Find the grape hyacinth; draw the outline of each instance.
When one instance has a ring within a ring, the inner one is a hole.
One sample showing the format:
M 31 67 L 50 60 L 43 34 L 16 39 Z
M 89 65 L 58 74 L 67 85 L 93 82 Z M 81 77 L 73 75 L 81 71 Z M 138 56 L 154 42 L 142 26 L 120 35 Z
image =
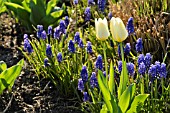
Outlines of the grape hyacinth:
M 157 78 L 159 78 L 159 76 L 161 69 L 161 65 L 159 61 L 156 61 L 155 64 L 156 66 Z
M 49 58 L 45 58 L 44 61 L 44 65 L 45 67 L 49 66 L 48 59 Z
M 160 78 L 166 78 L 167 74 L 166 65 L 165 63 L 161 63 L 161 67 L 160 71 L 159 75 L 160 73 Z
M 90 21 L 91 17 L 91 14 L 90 7 L 87 7 L 85 10 L 84 15 L 85 13 L 85 21 Z
M 86 45 L 87 46 L 86 50 L 88 51 L 86 52 L 91 54 L 93 51 L 92 50 L 92 46 L 90 41 L 88 41 Z
M 77 43 L 79 43 L 80 39 L 80 33 L 78 32 L 76 32 L 74 37 L 74 41 Z
M 59 26 L 55 28 L 54 31 L 54 39 L 59 39 L 60 37 L 60 30 Z
M 89 100 L 89 97 L 87 92 L 83 92 L 84 97 L 83 100 L 84 102 Z
M 41 37 L 44 41 L 47 37 L 47 35 L 45 30 L 43 30 L 41 34 Z
M 102 56 L 100 54 L 99 56 L 98 54 L 97 59 L 95 63 L 95 66 L 97 69 L 102 70 L 103 68 Z
M 151 75 L 151 81 L 152 81 L 157 78 L 157 76 L 156 65 L 152 64 L 149 69 L 148 72 L 149 75 Z
M 143 54 L 140 54 L 138 57 L 138 58 L 137 62 L 139 67 L 140 63 L 143 63 L 141 62 L 145 63 L 144 57 L 145 58 Z
M 37 37 L 40 38 L 41 38 L 41 34 L 43 31 L 43 26 L 41 25 L 37 25 Z
M 75 5 L 79 4 L 78 3 L 78 0 L 74 0 L 73 3 Z
M 52 26 L 48 26 L 48 35 L 52 35 Z
M 129 35 L 135 32 L 134 29 L 133 21 L 133 17 L 130 17 L 128 20 L 126 27 L 126 28 L 128 32 L 128 36 Z
M 78 91 L 79 89 L 82 93 L 84 89 L 84 84 L 82 79 L 80 79 L 82 78 L 78 79 Z
M 78 45 L 80 48 L 84 48 L 84 45 L 82 39 L 80 37 L 80 40 L 78 44 Z
M 50 44 L 47 44 L 46 49 L 46 56 L 48 57 L 52 57 L 52 52 Z
M 98 82 L 96 77 L 96 73 L 94 72 L 92 72 L 92 74 L 90 78 L 90 84 L 92 88 L 97 87 L 98 87 Z
M 93 5 L 95 4 L 94 0 L 88 0 L 88 6 Z
M 83 66 L 81 71 L 80 75 L 82 79 L 84 84 L 87 82 L 88 78 L 88 74 L 87 67 L 85 66 Z
M 140 75 L 144 75 L 146 71 L 146 67 L 143 61 L 142 63 L 140 63 L 138 70 L 138 71 Z
M 100 11 L 104 12 L 105 6 L 106 4 L 106 0 L 98 0 L 98 7 Z
M 137 41 L 136 46 L 135 44 L 136 50 L 138 53 L 141 53 L 143 49 L 143 47 L 142 43 L 143 45 L 142 38 L 139 38 Z
M 131 63 L 127 63 L 127 67 L 128 73 L 129 75 L 133 76 L 135 72 L 134 69 L 134 64 L 130 62 Z
M 112 16 L 113 18 L 112 12 L 109 12 L 108 15 L 109 20 L 111 20 Z
M 69 20 L 68 16 L 65 16 L 65 20 L 64 20 L 66 28 L 69 24 Z
M 130 43 L 126 43 L 124 50 L 125 55 L 129 55 L 131 48 Z
M 68 46 L 68 50 L 72 53 L 74 53 L 76 49 L 75 50 L 74 42 L 71 40 L 70 39 Z
M 59 24 L 59 26 L 60 32 L 65 34 L 65 24 L 64 20 L 61 20 Z
M 62 58 L 62 53 L 60 51 L 57 55 L 57 59 L 60 64 L 63 59 Z
M 26 34 L 24 34 L 24 48 L 27 52 L 28 51 L 29 54 L 33 52 L 31 45 L 28 39 L 28 35 Z
M 150 68 L 152 58 L 150 53 L 146 53 L 145 57 L 144 58 L 144 62 L 147 69 L 149 69 L 149 66 Z
M 122 61 L 118 61 L 118 70 L 120 74 L 122 70 Z

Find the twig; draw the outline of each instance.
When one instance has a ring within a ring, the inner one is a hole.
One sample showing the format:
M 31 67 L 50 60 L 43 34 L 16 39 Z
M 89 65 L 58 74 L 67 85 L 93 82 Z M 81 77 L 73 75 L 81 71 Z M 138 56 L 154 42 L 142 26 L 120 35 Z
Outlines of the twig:
M 14 94 L 12 94 L 11 98 L 7 106 L 3 112 L 4 113 L 7 111 L 10 106 L 13 99 Z

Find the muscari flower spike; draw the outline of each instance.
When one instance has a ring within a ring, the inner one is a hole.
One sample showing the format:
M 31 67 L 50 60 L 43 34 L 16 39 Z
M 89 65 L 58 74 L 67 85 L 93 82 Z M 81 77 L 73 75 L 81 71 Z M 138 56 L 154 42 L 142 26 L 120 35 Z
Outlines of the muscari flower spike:
M 74 0 L 73 3 L 75 5 L 79 4 L 78 3 L 78 0 Z
M 105 6 L 106 4 L 106 0 L 98 0 L 98 7 L 100 11 L 104 12 Z
M 65 28 L 66 28 L 64 20 L 60 20 L 59 27 L 59 28 L 62 34 L 63 32 L 65 35 Z
M 139 67 L 140 63 L 144 62 L 142 63 L 144 63 L 145 61 L 144 57 L 145 58 L 143 54 L 140 54 L 138 57 L 138 58 L 137 62 Z
M 55 28 L 54 31 L 54 39 L 59 39 L 61 34 L 60 31 L 60 30 L 59 26 Z
M 151 81 L 152 81 L 157 78 L 157 76 L 156 65 L 152 64 L 149 69 L 148 72 L 148 73 L 151 77 Z
M 118 61 L 118 70 L 120 74 L 122 70 L 122 61 Z
M 92 88 L 97 87 L 98 87 L 98 82 L 96 77 L 96 73 L 94 72 L 92 72 L 92 74 L 90 78 L 90 84 Z
M 33 52 L 31 45 L 28 39 L 28 35 L 26 34 L 24 34 L 24 48 L 27 52 L 28 51 L 29 54 Z
M 50 44 L 47 44 L 46 49 L 46 56 L 48 57 L 52 57 L 52 52 Z
M 49 58 L 45 58 L 44 61 L 44 65 L 45 67 L 49 66 L 48 59 Z
M 80 33 L 78 32 L 76 32 L 74 37 L 74 41 L 77 43 L 79 43 L 80 39 Z
M 48 35 L 52 35 L 52 26 L 48 26 Z
M 85 21 L 90 21 L 91 17 L 91 14 L 90 7 L 87 7 L 85 10 L 84 15 L 85 13 Z
M 141 53 L 143 49 L 143 45 L 142 38 L 138 38 L 140 39 L 137 39 L 137 42 L 135 46 L 136 47 L 136 51 L 139 53 Z
M 112 12 L 109 12 L 108 15 L 109 20 L 111 20 L 112 16 L 113 18 Z
M 82 78 L 78 79 L 78 91 L 79 89 L 82 93 L 84 89 L 84 84 L 82 79 L 80 79 Z
M 69 24 L 69 20 L 68 16 L 65 16 L 65 20 L 64 20 L 66 28 Z
M 160 74 L 160 78 L 166 78 L 167 74 L 166 65 L 165 63 L 161 63 L 161 68 L 159 74 Z
M 88 0 L 88 6 L 93 5 L 95 4 L 94 0 Z
M 142 63 L 140 63 L 138 70 L 138 71 L 140 75 L 144 75 L 146 71 L 146 67 L 143 61 Z
M 127 63 L 127 67 L 128 73 L 129 75 L 133 76 L 135 72 L 134 69 L 134 64 L 130 62 L 131 63 Z
M 43 31 L 43 26 L 41 25 L 37 25 L 37 37 L 40 38 L 41 38 L 41 34 Z
M 59 63 L 61 63 L 63 59 L 62 57 L 62 53 L 60 51 L 57 55 L 57 59 Z
M 95 67 L 100 70 L 104 69 L 103 68 L 102 56 L 100 55 L 98 55 L 95 63 Z
M 83 100 L 84 102 L 89 100 L 89 96 L 87 92 L 83 92 L 84 97 Z
M 47 37 L 47 35 L 45 30 L 43 30 L 41 34 L 41 37 L 44 41 Z
M 152 58 L 150 53 L 146 53 L 145 57 L 144 58 L 144 62 L 147 69 L 149 69 L 149 66 L 150 68 Z
M 82 79 L 84 84 L 87 82 L 88 78 L 88 74 L 87 67 L 85 66 L 83 66 L 81 71 L 80 75 Z
M 84 45 L 82 39 L 80 37 L 80 40 L 78 44 L 78 45 L 80 48 L 84 48 Z
M 72 53 L 74 53 L 76 49 L 75 48 L 74 43 L 71 39 L 68 44 L 68 50 Z
M 126 27 L 126 28 L 128 32 L 128 36 L 129 35 L 135 32 L 134 29 L 133 21 L 133 17 L 130 17 L 128 20 Z
M 124 50 L 125 55 L 129 55 L 131 48 L 130 43 L 126 43 Z
M 92 47 L 92 45 L 90 41 L 88 41 L 86 45 L 87 46 L 86 51 L 87 49 L 87 52 L 91 54 L 93 52 Z

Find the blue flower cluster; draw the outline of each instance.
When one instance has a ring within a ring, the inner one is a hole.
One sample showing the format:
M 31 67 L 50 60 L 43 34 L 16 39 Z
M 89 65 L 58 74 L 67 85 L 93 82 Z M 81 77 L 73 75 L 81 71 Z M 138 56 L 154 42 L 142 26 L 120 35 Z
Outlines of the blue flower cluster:
M 30 43 L 28 39 L 28 35 L 26 34 L 24 34 L 24 48 L 29 54 L 33 52 L 33 50 Z
M 102 70 L 103 68 L 102 56 L 100 54 L 99 56 L 98 54 L 97 59 L 95 63 L 95 66 L 97 69 Z
M 91 54 L 93 52 L 92 47 L 92 45 L 90 41 L 87 41 L 87 45 L 86 43 L 87 48 L 86 49 L 88 54 L 89 52 Z
M 128 20 L 126 27 L 127 31 L 128 31 L 128 35 L 129 35 L 135 32 L 134 30 L 133 19 L 134 21 L 133 17 L 130 17 Z
M 37 25 L 37 37 L 40 38 L 41 38 L 41 35 L 43 31 L 43 26 L 41 25 Z
M 90 84 L 92 88 L 97 87 L 98 87 L 98 82 L 96 77 L 96 73 L 94 72 L 92 72 L 92 74 L 90 78 Z
M 52 57 L 52 52 L 50 44 L 47 44 L 46 49 L 46 56 L 48 57 Z
M 131 51 L 131 47 L 130 43 L 126 43 L 125 47 L 122 49 L 124 49 L 124 53 L 126 56 L 129 55 L 130 51 Z M 121 49 L 119 44 L 118 46 L 118 54 L 121 59 Z
M 145 57 L 144 54 L 140 54 L 138 57 L 137 64 L 138 62 L 138 65 L 139 67 L 142 62 L 145 64 L 146 69 L 150 69 L 149 68 L 151 64 L 152 57 L 150 53 L 146 53 Z
M 104 12 L 105 6 L 106 4 L 106 0 L 98 0 L 98 7 L 100 11 Z
M 47 67 L 49 66 L 48 59 L 49 58 L 45 58 L 44 61 L 44 66 Z
M 48 35 L 52 35 L 52 26 L 48 26 Z
M 95 4 L 94 0 L 88 0 L 88 6 L 93 5 Z
M 68 49 L 71 53 L 75 53 L 75 49 L 76 51 L 74 44 L 74 43 L 71 39 L 68 44 Z
M 81 71 L 80 75 L 83 81 L 83 83 L 86 83 L 88 79 L 88 74 L 87 67 L 85 66 L 83 66 Z
M 85 21 L 90 21 L 91 17 L 91 14 L 90 7 L 87 7 L 85 10 L 84 14 L 85 16 Z
M 127 70 L 129 75 L 133 76 L 135 73 L 134 67 L 135 67 L 133 63 L 130 62 L 126 64 Z M 122 69 L 122 61 L 118 61 L 118 72 L 121 73 Z
M 137 39 L 137 42 L 135 46 L 137 52 L 140 53 L 141 53 L 143 49 L 143 45 L 142 38 L 138 38 L 140 39 Z
M 60 51 L 57 55 L 57 59 L 59 63 L 61 63 L 63 59 L 62 57 L 62 53 Z

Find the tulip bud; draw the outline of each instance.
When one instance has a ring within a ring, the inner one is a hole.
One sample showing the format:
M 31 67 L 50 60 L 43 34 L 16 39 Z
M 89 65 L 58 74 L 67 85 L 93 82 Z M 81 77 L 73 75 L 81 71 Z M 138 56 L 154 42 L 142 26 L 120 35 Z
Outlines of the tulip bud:
M 123 41 L 128 37 L 128 33 L 124 24 L 123 25 L 123 21 L 119 18 L 116 18 L 112 17 L 110 21 L 110 27 L 113 39 L 118 42 L 122 42 Z
M 102 40 L 102 41 L 107 39 L 109 37 L 107 36 L 111 36 L 110 35 L 108 28 L 108 24 L 106 18 L 103 19 L 103 21 L 100 17 L 97 21 L 97 19 L 95 19 L 95 24 L 96 36 L 98 40 Z

